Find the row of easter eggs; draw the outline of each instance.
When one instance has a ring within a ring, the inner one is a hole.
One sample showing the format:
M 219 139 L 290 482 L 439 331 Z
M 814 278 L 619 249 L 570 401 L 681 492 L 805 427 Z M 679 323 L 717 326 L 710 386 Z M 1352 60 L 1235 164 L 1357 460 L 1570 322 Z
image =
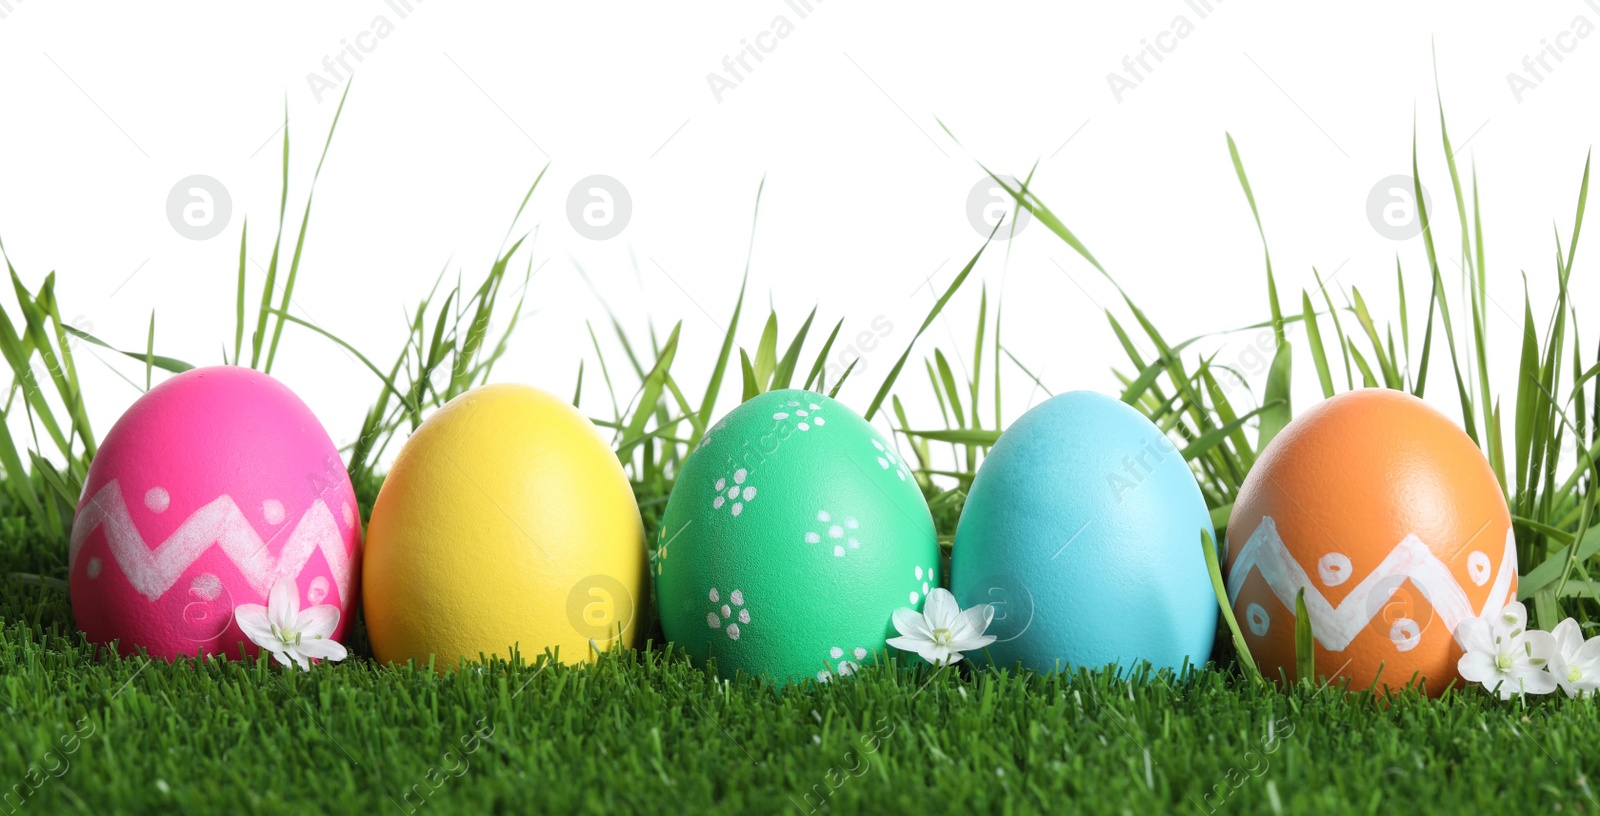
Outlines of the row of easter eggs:
M 453 665 L 458 659 L 555 650 L 568 661 L 636 641 L 651 578 L 666 639 L 698 661 L 781 680 L 844 675 L 887 654 L 894 610 L 920 607 L 932 588 L 947 584 L 931 514 L 909 466 L 871 424 L 821 393 L 785 389 L 751 398 L 713 426 L 681 467 L 655 541 L 646 547 L 636 499 L 617 458 L 586 418 L 558 398 L 521 385 L 485 386 L 454 399 L 417 428 L 398 456 L 376 500 L 363 549 L 355 497 L 336 449 L 308 408 L 278 381 L 247 369 L 218 367 L 179 374 L 143 396 L 112 429 L 90 469 L 71 538 L 71 587 L 75 616 L 90 640 L 161 656 L 254 653 L 232 615 L 236 605 L 264 603 L 275 582 L 291 580 L 302 604 L 338 607 L 341 639 L 360 595 L 373 652 L 380 661 Z M 1444 417 L 1404 394 L 1370 389 L 1327 400 L 1295 421 L 1264 452 L 1240 490 L 1227 530 L 1228 591 L 1254 654 L 1270 674 L 1294 671 L 1294 599 L 1303 590 L 1317 640 L 1318 674 L 1393 682 L 1454 677 L 1455 624 L 1515 595 L 1515 563 L 1504 502 L 1478 449 Z M 1200 666 L 1211 656 L 1218 609 L 1199 539 L 1211 520 L 1189 465 L 1168 436 L 1129 406 L 1098 394 L 1075 392 L 1050 399 L 1019 418 L 993 447 L 971 485 L 951 553 L 949 586 L 960 605 L 993 604 L 995 643 L 975 659 L 1042 670 L 1109 665 Z M 1491 563 L 1488 542 L 1507 541 Z

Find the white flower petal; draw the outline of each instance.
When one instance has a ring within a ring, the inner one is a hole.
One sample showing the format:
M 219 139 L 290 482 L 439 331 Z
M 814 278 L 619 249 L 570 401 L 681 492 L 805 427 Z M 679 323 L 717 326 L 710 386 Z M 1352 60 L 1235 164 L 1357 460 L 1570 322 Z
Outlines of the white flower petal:
M 348 657 L 348 651 L 342 644 L 335 640 L 328 638 L 316 638 L 304 637 L 295 649 L 304 657 L 338 662 Z
M 301 612 L 296 622 L 296 629 L 302 636 L 304 640 L 329 637 L 338 626 L 340 618 L 340 610 L 336 606 L 324 604 L 311 607 Z
M 299 594 L 297 586 L 292 579 L 284 578 L 275 583 L 270 591 L 267 608 L 269 621 L 281 629 L 293 630 L 299 614 Z
M 1497 641 L 1519 636 L 1526 627 L 1526 608 L 1521 602 L 1513 602 L 1508 604 L 1493 617 L 1492 624 L 1494 636 Z
M 1519 691 L 1526 694 L 1544 694 L 1554 691 L 1557 686 L 1555 678 L 1548 672 L 1541 668 L 1535 669 L 1528 666 L 1520 666 L 1512 670 L 1516 676 L 1514 680 L 1507 682 L 1513 691 Z
M 1563 685 L 1573 697 L 1591 696 L 1596 690 L 1600 690 L 1600 675 L 1586 675 L 1584 679 L 1574 682 L 1570 682 Z
M 1555 626 L 1551 633 L 1555 639 L 1559 653 L 1570 660 L 1584 644 L 1584 639 L 1579 625 L 1573 618 L 1567 618 Z
M 1587 673 L 1592 670 L 1600 670 L 1600 636 L 1585 642 L 1568 657 L 1568 662 L 1578 666 Z
M 957 639 L 966 639 L 982 637 L 993 617 L 993 611 L 991 606 L 987 604 L 980 604 L 960 613 L 954 632 Z
M 1551 633 L 1537 630 L 1532 630 L 1524 633 L 1515 646 L 1519 651 L 1519 663 L 1531 663 L 1535 670 L 1541 670 L 1557 652 L 1557 643 L 1555 638 Z
M 1491 625 L 1485 619 L 1473 617 L 1462 620 L 1455 631 L 1466 653 L 1494 653 L 1495 647 Z
M 1469 682 L 1482 684 L 1486 688 L 1492 690 L 1495 684 L 1499 679 L 1499 672 L 1495 660 L 1494 655 L 1486 651 L 1467 651 L 1458 662 L 1458 672 Z
M 960 652 L 966 652 L 979 651 L 996 641 L 996 637 L 991 635 L 982 635 L 953 640 L 950 645 L 950 649 Z
M 273 635 L 266 606 L 254 604 L 242 604 L 234 609 L 234 618 L 244 635 L 257 646 L 263 648 L 281 648 L 282 643 Z
M 961 611 L 952 594 L 947 590 L 941 587 L 934 587 L 928 594 L 924 607 L 923 614 L 930 629 L 953 629 Z
M 931 640 L 907 637 L 896 637 L 886 640 L 886 644 L 898 650 L 920 654 L 922 649 L 932 646 Z
M 932 630 L 928 625 L 924 615 L 909 608 L 902 607 L 895 610 L 892 614 L 892 620 L 896 629 L 902 636 L 923 640 L 932 641 Z

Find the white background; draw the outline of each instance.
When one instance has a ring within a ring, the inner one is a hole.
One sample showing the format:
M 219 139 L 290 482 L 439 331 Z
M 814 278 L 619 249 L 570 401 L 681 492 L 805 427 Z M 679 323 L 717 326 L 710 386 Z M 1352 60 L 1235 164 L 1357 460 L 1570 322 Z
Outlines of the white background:
M 406 316 L 443 268 L 475 282 L 491 262 L 522 193 L 546 163 L 550 169 L 518 229 L 537 229 L 527 318 L 497 375 L 569 395 L 580 358 L 590 360 L 584 408 L 609 415 L 583 324 L 595 320 L 615 376 L 625 365 L 597 300 L 575 271 L 580 263 L 635 333 L 649 313 L 662 335 L 682 319 L 683 343 L 674 372 L 690 394 L 699 394 L 738 290 L 758 183 L 766 178 L 740 343 L 753 352 L 769 300 L 779 310 L 785 339 L 815 305 L 820 329 L 843 317 L 848 338 L 881 316 L 894 326 L 841 396 L 862 409 L 936 297 L 981 243 L 966 206 L 983 164 L 1021 177 L 1037 162 L 1034 186 L 1173 340 L 1268 319 L 1260 243 L 1229 161 L 1224 133 L 1234 134 L 1255 187 L 1287 311 L 1295 312 L 1315 267 L 1344 287 L 1359 287 L 1381 320 L 1393 316 L 1396 256 L 1405 264 L 1418 343 L 1428 283 L 1421 239 L 1391 241 L 1372 226 L 1366 200 L 1379 179 L 1408 172 L 1415 120 L 1447 280 L 1457 280 L 1458 233 L 1439 138 L 1432 51 L 1463 173 L 1476 163 L 1488 245 L 1496 376 L 1508 384 L 1521 325 L 1521 270 L 1526 270 L 1541 320 L 1552 294 L 1553 226 L 1567 239 L 1585 154 L 1599 134 L 1600 2 L 1279 4 L 1225 0 L 1203 18 L 1186 2 L 890 5 L 818 1 L 804 19 L 782 0 L 684 5 L 419 3 L 403 18 L 381 0 L 343 4 L 69 4 L 38 0 L 0 0 L 0 241 L 30 289 L 56 270 L 63 315 L 117 346 L 142 349 L 151 310 L 157 314 L 157 351 L 198 364 L 216 364 L 231 341 L 239 229 L 250 218 L 252 288 L 259 285 L 276 220 L 284 105 L 292 137 L 289 231 L 293 230 L 344 82 L 323 67 L 350 42 L 366 45 L 318 190 L 293 309 L 387 364 L 401 348 Z M 900 389 L 920 426 L 939 425 L 920 362 L 937 345 L 966 367 L 980 284 L 1004 299 L 1005 344 L 1055 391 L 1116 388 L 1109 365 L 1125 365 L 1101 307 L 1124 313 L 1107 281 L 1035 222 L 1008 244 L 997 244 L 915 352 Z M 341 443 L 354 435 L 379 382 L 325 339 L 289 326 L 273 373 L 298 391 Z M 568 223 L 567 196 L 577 180 L 611 175 L 630 191 L 633 216 L 615 239 L 590 241 Z M 178 179 L 211 175 L 229 190 L 233 215 L 218 237 L 195 242 L 169 224 L 165 201 Z M 80 363 L 100 435 L 139 392 L 108 369 L 111 364 L 142 381 L 142 368 L 101 353 Z M 707 78 L 757 38 L 772 49 L 717 99 Z M 1008 419 L 1044 396 L 1009 363 L 1005 369 Z M 1149 41 L 1171 48 L 1135 81 L 1123 65 Z M 1523 61 L 1554 42 L 1571 49 L 1534 81 Z M 1590 304 L 1593 251 L 1580 251 L 1575 279 L 1580 307 Z M 1220 360 L 1250 369 L 1249 333 L 1231 338 Z M 1297 409 L 1317 395 L 1308 356 L 1299 357 Z M 1429 399 L 1456 414 L 1447 365 Z M 1118 99 L 1107 79 L 1114 72 L 1135 84 Z M 1513 71 L 1532 82 L 1518 100 L 1507 80 Z M 1180 40 L 1169 33 L 1180 15 L 1193 25 Z M 739 390 L 734 367 L 723 396 L 729 406 Z M 316 98 L 309 75 L 337 86 Z M 793 30 L 766 38 L 781 14 Z

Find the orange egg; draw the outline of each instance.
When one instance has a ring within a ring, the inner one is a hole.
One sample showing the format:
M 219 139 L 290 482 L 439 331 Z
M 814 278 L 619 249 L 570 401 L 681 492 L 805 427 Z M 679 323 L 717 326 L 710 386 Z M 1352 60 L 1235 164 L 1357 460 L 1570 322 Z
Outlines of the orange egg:
M 1368 388 L 1327 399 L 1293 421 L 1267 446 L 1241 487 L 1227 529 L 1227 590 L 1246 642 L 1266 677 L 1295 679 L 1295 598 L 1302 588 L 1313 631 L 1316 675 L 1355 688 L 1402 688 L 1413 682 L 1435 696 L 1459 678 L 1457 663 L 1463 652 L 1454 635 L 1461 620 L 1496 610 L 1516 597 L 1517 561 L 1508 508 L 1489 464 L 1471 439 L 1450 420 L 1408 393 Z

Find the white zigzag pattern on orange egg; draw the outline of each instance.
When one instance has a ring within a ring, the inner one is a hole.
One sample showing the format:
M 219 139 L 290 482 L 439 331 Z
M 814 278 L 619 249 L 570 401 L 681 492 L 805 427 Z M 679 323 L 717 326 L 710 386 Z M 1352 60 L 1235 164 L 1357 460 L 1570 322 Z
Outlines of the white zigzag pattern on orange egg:
M 103 527 L 110 551 L 133 587 L 151 601 L 159 600 L 205 552 L 218 545 L 257 593 L 265 597 L 278 579 L 297 577 L 314 552 L 320 550 L 328 563 L 342 601 L 350 597 L 352 563 L 337 522 L 323 501 L 319 497 L 293 528 L 276 559 L 230 496 L 224 495 L 195 511 L 172 535 L 152 551 L 133 522 L 117 482 L 113 479 L 97 492 L 79 514 L 73 527 L 70 543 L 69 570 L 75 565 L 84 543 L 94 530 Z
M 1481 616 L 1506 604 L 1517 568 L 1515 544 L 1511 529 L 1507 529 L 1504 553 L 1493 584 L 1482 609 L 1474 611 L 1465 591 L 1445 564 L 1415 535 L 1408 535 L 1335 607 L 1327 600 L 1285 546 L 1271 517 L 1267 516 L 1248 539 L 1230 571 L 1227 586 L 1230 603 L 1235 602 L 1252 568 L 1258 571 L 1281 603 L 1292 611 L 1299 590 L 1305 589 L 1305 601 L 1315 639 L 1330 651 L 1343 651 L 1387 603 L 1388 594 L 1406 578 L 1422 593 L 1453 637 L 1462 619 Z

